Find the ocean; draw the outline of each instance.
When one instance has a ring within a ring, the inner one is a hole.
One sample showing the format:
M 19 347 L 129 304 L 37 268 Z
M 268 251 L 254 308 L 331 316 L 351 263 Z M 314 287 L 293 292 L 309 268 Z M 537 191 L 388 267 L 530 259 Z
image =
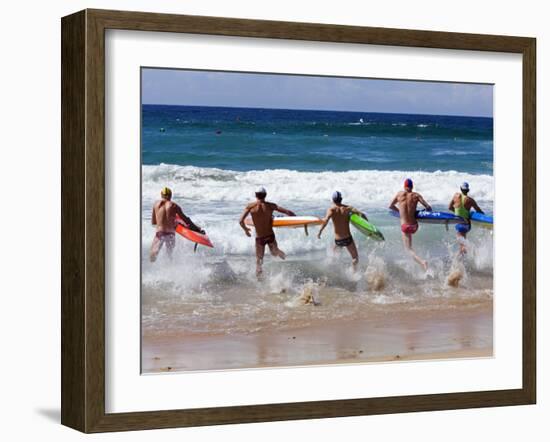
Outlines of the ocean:
M 407 177 L 414 181 L 415 187 L 436 210 L 446 210 L 452 197 L 464 180 L 470 183 L 471 195 L 486 212 L 492 214 L 494 197 L 493 160 L 493 118 L 298 110 L 149 105 L 142 105 L 142 324 L 144 333 L 152 336 L 167 334 L 248 334 L 263 330 L 315 326 L 332 320 L 365 319 L 371 314 L 397 308 L 431 310 L 473 307 L 493 301 L 493 231 L 474 227 L 468 237 L 468 253 L 464 262 L 456 259 L 457 249 L 454 227 L 423 224 L 412 240 L 415 251 L 430 262 L 427 274 L 403 251 L 399 221 L 388 214 L 388 205 Z M 384 234 L 386 242 L 377 243 L 352 230 L 360 255 L 359 272 L 351 272 L 348 252 L 333 253 L 332 225 L 328 226 L 320 241 L 316 236 L 318 227 L 311 228 L 308 237 L 302 229 L 281 229 L 276 231 L 279 247 L 288 254 L 285 262 L 266 254 L 263 283 L 255 278 L 254 238 L 247 238 L 237 222 L 245 206 L 254 199 L 254 191 L 259 185 L 267 188 L 267 199 L 300 215 L 323 216 L 331 204 L 331 192 L 340 190 L 346 203 L 363 211 Z M 163 253 L 153 265 L 147 259 L 154 232 L 150 219 L 152 205 L 165 185 L 173 190 L 173 199 L 193 221 L 206 230 L 215 248 L 199 247 L 195 254 L 192 243 L 178 237 L 172 262 Z M 303 293 L 314 293 L 318 306 L 302 305 Z M 453 272 L 461 274 L 458 287 L 450 287 L 446 281 Z

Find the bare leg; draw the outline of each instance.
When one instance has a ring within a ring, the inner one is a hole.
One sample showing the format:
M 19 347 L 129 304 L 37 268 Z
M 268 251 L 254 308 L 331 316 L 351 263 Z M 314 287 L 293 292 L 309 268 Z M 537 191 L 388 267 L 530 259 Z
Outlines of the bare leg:
M 465 233 L 457 232 L 457 240 L 459 244 L 459 254 L 460 256 L 464 256 L 466 253 L 466 249 L 464 241 L 466 240 L 466 235 Z
M 265 245 L 260 245 L 256 242 L 256 276 L 259 278 L 263 272 L 262 267 L 265 250 Z
M 171 260 L 173 256 L 173 252 L 175 247 L 175 237 L 166 240 L 166 250 L 168 253 L 169 259 Z
M 155 234 L 155 236 L 152 243 L 150 251 L 150 260 L 151 262 L 155 262 L 160 251 L 162 247 L 162 242 Z
M 410 253 L 414 260 L 418 263 L 427 271 L 428 267 L 427 261 L 426 261 L 422 259 L 418 256 L 416 254 L 412 248 L 412 234 L 408 233 L 402 233 L 403 242 L 406 250 Z
M 274 241 L 268 245 L 271 253 L 274 256 L 276 256 L 284 260 L 286 258 L 286 254 L 278 248 L 278 245 L 276 241 Z
M 357 267 L 359 259 L 358 256 L 358 252 L 356 246 L 354 242 L 353 242 L 347 246 L 346 247 L 352 258 L 352 265 L 354 272 L 357 271 Z

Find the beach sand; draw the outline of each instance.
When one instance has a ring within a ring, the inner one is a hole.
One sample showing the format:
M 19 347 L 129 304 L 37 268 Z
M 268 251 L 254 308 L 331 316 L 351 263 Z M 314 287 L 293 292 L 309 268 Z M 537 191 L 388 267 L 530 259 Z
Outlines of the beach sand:
M 444 310 L 402 310 L 375 312 L 366 320 L 342 321 L 327 321 L 321 325 L 279 330 L 270 329 L 248 334 L 217 334 L 197 333 L 154 335 L 144 334 L 142 342 L 142 373 L 160 373 L 184 371 L 213 370 L 358 363 L 435 359 L 491 357 L 493 353 L 493 309 L 492 300 L 482 305 Z

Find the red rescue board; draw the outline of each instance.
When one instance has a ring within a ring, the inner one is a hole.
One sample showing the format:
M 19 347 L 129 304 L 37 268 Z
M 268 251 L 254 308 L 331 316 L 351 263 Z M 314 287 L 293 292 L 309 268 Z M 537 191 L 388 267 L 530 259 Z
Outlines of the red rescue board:
M 188 240 L 198 244 L 213 248 L 214 247 L 210 240 L 206 234 L 202 234 L 187 228 L 183 220 L 178 216 L 176 218 L 177 224 L 176 228 L 176 232 Z

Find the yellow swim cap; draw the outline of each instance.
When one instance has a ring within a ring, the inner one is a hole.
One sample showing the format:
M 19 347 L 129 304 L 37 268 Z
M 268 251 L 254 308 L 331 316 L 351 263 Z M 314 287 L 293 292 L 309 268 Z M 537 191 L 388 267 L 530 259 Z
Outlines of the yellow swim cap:
M 172 193 L 171 189 L 167 187 L 163 187 L 163 189 L 161 191 L 161 196 L 171 197 Z

